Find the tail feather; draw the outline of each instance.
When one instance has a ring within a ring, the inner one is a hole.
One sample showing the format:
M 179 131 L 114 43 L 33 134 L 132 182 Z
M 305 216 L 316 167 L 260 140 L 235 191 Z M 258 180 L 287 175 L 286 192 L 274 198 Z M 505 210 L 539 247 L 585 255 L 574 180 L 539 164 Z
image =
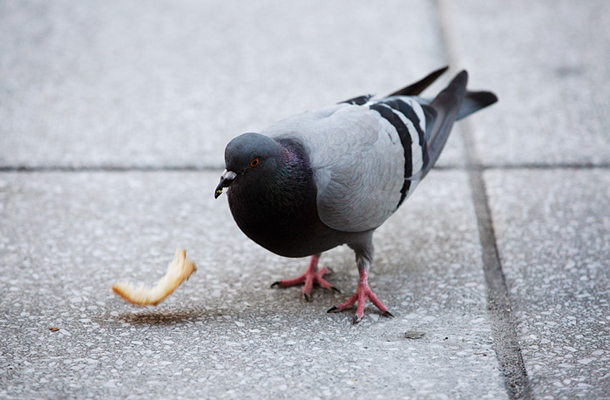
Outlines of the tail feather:
M 439 78 L 442 74 L 448 70 L 449 66 L 446 66 L 431 73 L 422 79 L 387 96 L 387 97 L 396 96 L 416 96 L 418 95 Z
M 476 91 L 478 92 L 467 91 L 460 108 L 456 119 L 458 121 L 475 112 L 488 106 L 493 104 L 498 101 L 497 96 L 493 93 L 485 91 Z
M 442 74 L 448 70 L 449 66 L 446 66 L 431 73 L 422 79 L 412 84 L 392 93 L 384 97 L 401 96 L 417 96 L 439 78 Z M 362 105 L 368 102 L 373 96 L 369 94 L 366 95 L 358 96 L 341 102 L 338 104 L 345 103 L 356 105 Z

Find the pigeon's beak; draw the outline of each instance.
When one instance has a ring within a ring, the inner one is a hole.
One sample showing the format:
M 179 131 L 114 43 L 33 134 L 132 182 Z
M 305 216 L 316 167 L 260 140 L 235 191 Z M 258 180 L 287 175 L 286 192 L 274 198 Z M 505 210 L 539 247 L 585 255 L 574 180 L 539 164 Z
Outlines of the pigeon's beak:
M 237 175 L 235 172 L 231 171 L 225 170 L 221 176 L 219 185 L 216 188 L 214 195 L 215 198 L 218 198 L 225 190 L 225 188 L 227 188 L 232 184 L 234 180 Z

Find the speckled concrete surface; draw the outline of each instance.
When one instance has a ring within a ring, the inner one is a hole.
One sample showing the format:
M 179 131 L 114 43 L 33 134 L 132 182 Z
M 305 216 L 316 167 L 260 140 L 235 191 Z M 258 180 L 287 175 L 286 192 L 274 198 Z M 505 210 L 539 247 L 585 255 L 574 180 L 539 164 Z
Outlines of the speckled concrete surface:
M 542 399 L 607 398 L 610 394 L 610 246 L 610 171 L 573 170 L 569 171 L 523 171 L 509 172 L 492 171 L 486 174 L 501 259 L 509 284 L 515 312 L 520 324 L 519 329 L 523 355 L 536 397 Z
M 82 2 L 0 1 L 0 171 L 0 243 L 0 398 L 269 398 L 610 398 L 608 364 L 610 203 L 610 154 L 608 78 L 609 6 L 603 1 L 500 2 L 495 0 L 352 2 L 226 2 L 216 1 Z M 355 288 L 357 275 L 352 253 L 343 247 L 323 255 L 322 263 L 336 270 L 330 281 L 343 290 L 342 296 L 316 290 L 312 303 L 301 303 L 299 289 L 271 290 L 269 283 L 301 273 L 307 261 L 277 258 L 246 239 L 231 220 L 225 199 L 213 201 L 212 193 L 222 168 L 223 147 L 230 138 L 248 130 L 258 130 L 284 116 L 368 92 L 385 94 L 449 62 L 471 71 L 471 87 L 496 91 L 499 104 L 458 124 L 439 163 L 446 169 L 433 171 L 404 206 L 376 235 L 377 253 L 370 285 L 398 318 L 385 320 L 370 305 L 360 326 L 350 326 L 351 313 L 326 314 L 327 308 L 345 299 Z M 153 283 L 163 273 L 177 246 L 185 246 L 200 270 L 159 308 L 138 309 L 124 303 L 107 290 L 118 278 Z M 406 331 L 425 332 L 420 340 L 405 339 Z M 495 298 L 510 308 L 497 313 Z M 495 258 L 496 274 L 491 276 L 489 257 Z M 510 385 L 517 381 L 524 385 L 519 391 Z
M 301 303 L 299 289 L 278 290 L 269 288 L 270 282 L 295 275 L 305 268 L 305 259 L 283 259 L 257 247 L 236 229 L 225 200 L 214 200 L 212 195 L 218 176 L 214 173 L 46 173 L 0 175 L 2 214 L 0 298 L 2 398 L 114 396 L 192 398 L 243 397 L 320 398 L 330 397 L 393 398 L 411 396 L 426 398 L 506 398 L 493 350 L 474 217 L 465 173 L 452 171 L 433 172 L 405 206 L 376 236 L 377 260 L 370 283 L 397 318 L 385 319 L 369 306 L 362 324 L 351 326 L 351 313 L 327 314 L 326 310 L 356 288 L 357 272 L 350 249 L 335 249 L 321 259 L 335 271 L 330 280 L 344 292 L 341 296 L 315 290 L 313 303 Z M 114 296 L 107 287 L 121 278 L 152 283 L 162 274 L 177 245 L 186 247 L 199 269 L 171 298 L 156 308 L 134 308 Z M 422 339 L 410 340 L 403 337 L 410 329 L 426 333 Z
M 568 0 L 551 0 L 537 1 L 467 0 L 461 1 L 441 0 L 441 10 L 450 48 L 459 66 L 466 66 L 472 71 L 471 81 L 474 86 L 492 87 L 501 100 L 498 106 L 478 115 L 478 123 L 473 128 L 478 153 L 482 162 L 487 165 L 554 164 L 583 164 L 610 165 L 610 115 L 607 111 L 610 107 L 610 63 L 606 62 L 610 57 L 610 2 L 599 0 L 580 2 Z M 488 134 L 492 126 L 498 134 Z
M 344 1 L 312 1 L 301 3 L 271 1 L 237 2 L 183 0 L 140 3 L 113 0 L 100 2 L 42 1 L 6 2 L 0 3 L 0 122 L 0 166 L 129 166 L 164 167 L 171 166 L 222 167 L 224 145 L 231 138 L 246 131 L 259 131 L 282 117 L 368 93 L 386 94 L 412 82 L 446 63 L 435 23 L 434 8 L 430 2 L 392 0 L 380 4 Z M 442 162 L 461 163 L 460 140 L 452 139 Z

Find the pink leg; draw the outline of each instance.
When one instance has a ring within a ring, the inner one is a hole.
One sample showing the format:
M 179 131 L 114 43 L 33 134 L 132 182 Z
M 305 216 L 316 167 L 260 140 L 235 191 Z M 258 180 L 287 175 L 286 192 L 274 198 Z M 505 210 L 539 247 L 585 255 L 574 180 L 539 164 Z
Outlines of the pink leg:
M 308 267 L 304 274 L 296 278 L 274 282 L 271 287 L 277 286 L 282 288 L 304 284 L 302 295 L 306 301 L 310 301 L 311 297 L 311 290 L 314 284 L 318 285 L 326 289 L 332 290 L 338 293 L 341 293 L 338 289 L 323 279 L 323 275 L 331 273 L 328 268 L 324 267 L 318 270 L 318 266 L 319 254 L 317 254 L 312 256 Z
M 359 323 L 363 317 L 365 302 L 368 299 L 380 310 L 383 316 L 394 317 L 375 295 L 370 288 L 368 284 L 368 272 L 366 268 L 360 268 L 359 271 L 360 276 L 357 290 L 350 298 L 349 300 L 337 306 L 332 307 L 328 312 L 339 312 L 352 307 L 357 302 L 357 306 L 356 313 L 353 319 L 353 324 Z

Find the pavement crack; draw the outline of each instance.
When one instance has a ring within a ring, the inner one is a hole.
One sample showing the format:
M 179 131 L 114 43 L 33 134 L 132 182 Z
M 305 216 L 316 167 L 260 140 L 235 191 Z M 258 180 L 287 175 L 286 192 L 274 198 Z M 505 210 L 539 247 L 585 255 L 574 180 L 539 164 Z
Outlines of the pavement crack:
M 487 194 L 484 176 L 485 169 L 482 165 L 476 151 L 473 135 L 473 130 L 469 120 L 461 122 L 467 162 L 466 168 L 470 183 L 477 222 L 482 253 L 482 259 L 485 279 L 488 291 L 487 295 L 488 309 L 492 326 L 492 332 L 494 340 L 494 348 L 499 364 L 504 376 L 506 390 L 510 399 L 533 399 L 532 391 L 522 355 L 511 305 L 509 293 L 499 254 L 489 201 Z M 446 7 L 443 0 L 435 0 L 437 23 L 441 45 L 451 64 L 459 65 L 458 58 L 452 45 L 450 23 L 446 13 Z
M 504 374 L 506 387 L 511 399 L 532 399 L 529 380 L 522 355 L 508 289 L 502 267 L 499 253 L 488 199 L 482 170 L 469 169 L 469 178 L 477 221 L 482 252 L 482 258 L 487 291 L 488 310 L 492 324 L 492 331 L 494 338 L 494 347 L 498 361 Z

